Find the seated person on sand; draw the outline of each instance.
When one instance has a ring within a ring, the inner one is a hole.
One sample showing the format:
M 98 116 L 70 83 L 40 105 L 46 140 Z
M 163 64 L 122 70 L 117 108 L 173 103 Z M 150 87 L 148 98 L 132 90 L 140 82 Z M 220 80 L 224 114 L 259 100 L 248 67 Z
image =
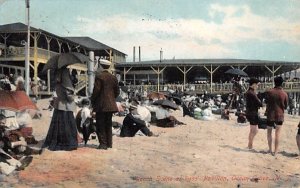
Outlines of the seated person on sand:
M 214 120 L 214 119 L 211 108 L 210 107 L 208 102 L 206 102 L 205 101 L 204 106 L 201 113 L 202 115 L 203 116 L 199 119 L 209 121 Z
M 230 113 L 228 105 L 226 105 L 224 109 L 221 110 L 221 119 L 230 120 Z
M 96 126 L 95 128 L 94 118 L 92 118 L 92 113 L 90 107 L 90 100 L 85 98 L 81 100 L 81 104 L 82 108 L 83 109 L 79 110 L 75 118 L 77 127 L 77 131 L 83 135 L 83 139 L 85 144 L 86 145 L 89 138 L 92 133 L 96 132 Z M 77 134 L 78 143 L 81 143 L 82 138 Z
M 0 172 L 7 175 L 11 173 L 12 171 L 17 170 L 22 170 L 32 161 L 32 157 L 28 155 L 37 154 L 41 154 L 41 150 L 31 149 L 33 148 L 28 147 L 23 137 L 19 137 L 19 135 L 15 134 L 11 134 L 11 131 L 7 130 L 5 126 L 5 116 L 2 114 L 0 114 Z
M 134 137 L 136 133 L 140 130 L 141 132 L 147 136 L 153 136 L 153 134 L 147 127 L 145 121 L 139 119 L 138 117 L 139 115 L 137 111 L 138 106 L 133 105 L 131 104 L 129 108 L 129 114 L 127 114 L 123 121 L 123 124 L 121 130 L 120 136 L 123 137 Z
M 32 126 L 32 119 L 30 115 L 27 110 L 22 110 L 24 111 L 17 112 L 6 110 L 4 110 L 5 112 L 3 116 L 3 120 L 5 123 L 5 129 L 11 133 L 9 134 L 17 134 L 21 136 L 19 137 L 23 137 L 28 144 L 37 144 L 37 142 L 32 134 L 33 131 Z
M 135 117 L 143 121 L 145 121 L 146 125 L 149 126 L 151 121 L 152 115 L 149 109 L 145 106 L 148 106 L 146 105 L 144 100 L 141 101 L 141 105 L 140 102 L 138 100 L 134 99 L 131 101 L 131 105 L 137 106 L 137 114 L 139 115 Z
M 236 113 L 235 114 L 237 117 L 237 123 L 246 123 L 247 121 L 245 112 L 244 112 L 240 109 L 238 108 Z
M 179 121 L 173 116 L 170 115 L 170 111 L 169 109 L 164 107 L 160 105 L 156 106 L 146 106 L 150 111 L 155 112 L 157 120 L 156 121 L 156 125 L 160 127 L 175 127 L 177 125 L 184 125 L 184 123 Z

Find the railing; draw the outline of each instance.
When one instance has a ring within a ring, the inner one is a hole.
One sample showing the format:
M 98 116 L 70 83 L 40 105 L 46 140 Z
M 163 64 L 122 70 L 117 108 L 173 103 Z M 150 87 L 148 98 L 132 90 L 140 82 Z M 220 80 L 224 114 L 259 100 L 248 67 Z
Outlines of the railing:
M 79 75 L 78 77 L 78 81 L 75 85 L 75 93 L 77 93 L 81 90 L 86 87 L 86 82 L 87 80 L 86 75 Z
M 6 54 L 4 49 L 3 52 L 0 58 L 7 58 L 20 57 L 24 57 L 25 59 L 25 48 L 23 47 L 8 47 L 10 48 L 6 48 Z M 58 53 L 46 50 L 47 49 L 37 48 L 37 53 L 39 58 L 41 58 L 48 59 L 48 55 L 49 53 L 50 57 L 54 55 L 58 54 Z M 32 46 L 30 49 L 30 57 L 33 57 L 34 55 L 34 49 Z
M 212 93 L 229 93 L 233 91 L 233 84 L 231 83 L 225 83 L 221 84 L 217 83 L 213 83 L 212 86 Z M 206 91 L 210 92 L 211 90 L 211 85 L 209 84 L 187 84 L 186 86 L 186 90 L 191 92 L 200 93 Z M 283 89 L 287 92 L 299 92 L 300 90 L 300 82 L 285 82 L 283 85 Z M 158 90 L 157 85 L 128 85 L 129 88 L 134 90 L 145 91 L 156 91 Z M 168 84 L 164 85 L 160 85 L 159 87 L 159 91 L 163 91 L 174 90 L 183 91 L 184 89 L 183 85 L 179 84 Z M 273 88 L 273 83 L 260 83 L 258 86 L 258 90 L 259 92 L 263 92 L 271 88 Z M 249 85 L 244 83 L 243 87 L 245 91 L 247 89 Z

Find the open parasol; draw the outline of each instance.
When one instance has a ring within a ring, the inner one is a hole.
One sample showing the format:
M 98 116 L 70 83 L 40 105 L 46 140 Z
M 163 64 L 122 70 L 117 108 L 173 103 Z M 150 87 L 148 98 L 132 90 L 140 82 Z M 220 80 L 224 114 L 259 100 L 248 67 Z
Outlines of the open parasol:
M 233 68 L 235 69 L 230 69 L 225 72 L 225 74 L 229 74 L 237 76 L 246 77 L 248 77 L 248 74 L 242 70 L 241 69 L 237 69 Z
M 89 62 L 89 57 L 81 53 L 75 52 L 71 52 L 67 53 L 64 53 L 53 56 L 48 60 L 43 69 L 42 72 L 44 72 L 50 69 L 55 69 L 53 70 L 59 69 L 66 66 L 74 64 L 81 64 Z
M 166 99 L 166 98 L 165 94 L 157 92 L 152 92 L 150 93 L 146 96 L 150 99 Z
M 161 105 L 162 107 L 169 108 L 175 110 L 179 109 L 178 108 L 178 106 L 173 102 L 169 100 L 165 99 L 163 100 L 158 100 L 153 103 L 153 105 Z
M 2 109 L 14 111 L 21 111 L 27 109 L 32 109 L 37 110 L 37 108 L 36 106 L 26 94 L 24 91 L 12 91 L 0 90 L 0 109 Z

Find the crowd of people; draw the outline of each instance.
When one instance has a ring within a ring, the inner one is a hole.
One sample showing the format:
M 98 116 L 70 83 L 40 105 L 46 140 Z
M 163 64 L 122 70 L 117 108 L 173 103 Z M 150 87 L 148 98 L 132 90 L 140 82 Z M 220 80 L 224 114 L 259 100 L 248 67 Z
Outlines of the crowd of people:
M 56 71 L 56 79 L 55 94 L 51 104 L 51 109 L 53 112 L 49 129 L 42 147 L 42 149 L 36 150 L 27 145 L 36 139 L 28 139 L 33 137 L 32 132 L 28 127 L 18 127 L 15 129 L 7 131 L 8 123 L 13 128 L 14 122 L 10 120 L 10 115 L 5 114 L 0 119 L 1 130 L 5 127 L 1 133 L 1 153 L 18 161 L 10 167 L 15 165 L 13 169 L 23 169 L 22 164 L 19 160 L 24 159 L 23 155 L 27 156 L 27 165 L 30 160 L 28 157 L 33 154 L 41 154 L 44 148 L 54 151 L 63 150 L 67 151 L 76 150 L 81 142 L 87 143 L 92 133 L 96 133 L 99 143 L 97 149 L 106 150 L 113 147 L 113 131 L 114 123 L 112 120 L 114 115 L 124 116 L 123 123 L 117 126 L 120 130 L 119 137 L 133 137 L 139 132 L 146 136 L 159 136 L 150 130 L 150 125 L 155 125 L 165 128 L 182 126 L 186 125 L 175 117 L 171 115 L 173 110 L 181 109 L 184 116 L 190 116 L 196 119 L 207 121 L 212 121 L 217 115 L 226 120 L 232 119 L 232 112 L 236 114 L 238 123 L 250 122 L 250 129 L 248 139 L 248 148 L 253 149 L 254 138 L 258 131 L 262 119 L 259 113 L 259 108 L 266 105 L 266 110 L 267 140 L 269 148 L 269 152 L 274 155 L 278 154 L 280 139 L 280 134 L 284 119 L 284 112 L 288 106 L 288 95 L 282 90 L 283 79 L 277 76 L 274 80 L 275 87 L 261 95 L 257 95 L 257 88 L 260 81 L 254 78 L 249 79 L 249 87 L 246 92 L 237 85 L 231 94 L 213 95 L 205 91 L 201 94 L 197 95 L 192 95 L 182 92 L 174 91 L 163 94 L 161 93 L 150 94 L 146 92 L 139 92 L 131 91 L 125 87 L 121 87 L 116 77 L 109 71 L 110 65 L 103 62 L 95 77 L 95 83 L 90 97 L 75 101 L 74 86 L 69 70 L 65 67 Z M 296 140 L 300 156 L 300 122 L 299 122 Z M 272 132 L 275 128 L 275 146 L 273 151 Z M 82 108 L 74 117 L 74 112 L 78 105 Z M 17 118 L 27 116 L 23 114 L 11 115 Z M 20 78 L 16 88 L 22 88 Z M 80 133 L 82 133 L 83 141 L 81 138 Z M 23 123 L 27 125 L 31 123 Z

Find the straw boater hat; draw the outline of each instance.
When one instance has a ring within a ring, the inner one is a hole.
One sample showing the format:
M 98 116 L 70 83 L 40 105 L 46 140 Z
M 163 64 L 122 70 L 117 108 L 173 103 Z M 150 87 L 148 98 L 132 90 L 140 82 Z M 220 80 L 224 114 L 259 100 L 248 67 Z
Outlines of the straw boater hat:
M 99 62 L 102 68 L 105 69 L 109 69 L 111 65 L 111 62 L 107 60 L 101 59 L 99 59 Z
M 138 103 L 134 101 L 132 101 L 129 107 L 129 109 L 133 110 L 138 108 Z

